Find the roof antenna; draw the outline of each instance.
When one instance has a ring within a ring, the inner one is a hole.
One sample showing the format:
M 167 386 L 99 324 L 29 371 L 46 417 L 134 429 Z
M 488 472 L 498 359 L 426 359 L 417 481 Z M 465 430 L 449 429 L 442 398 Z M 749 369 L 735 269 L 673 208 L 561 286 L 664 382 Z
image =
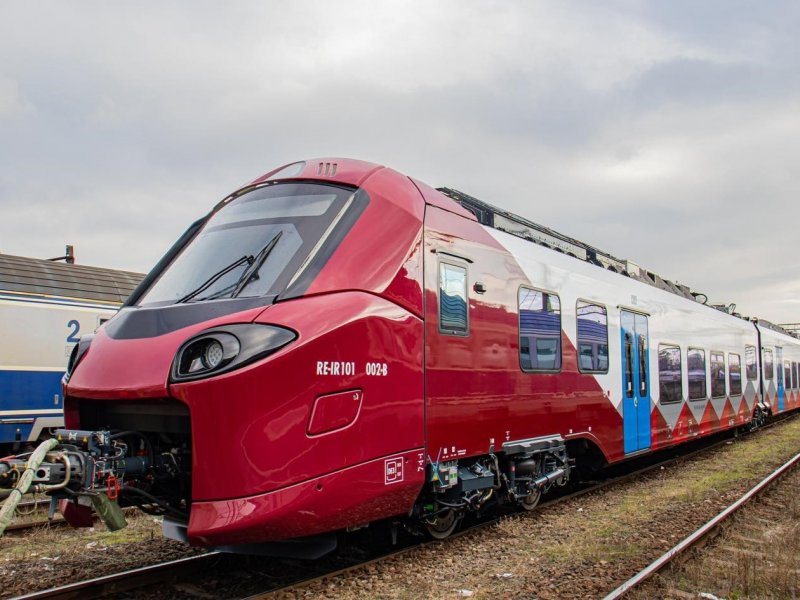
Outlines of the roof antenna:
M 74 249 L 73 245 L 66 245 L 65 250 L 65 255 L 63 256 L 47 259 L 54 262 L 64 260 L 68 264 L 74 264 L 75 262 Z

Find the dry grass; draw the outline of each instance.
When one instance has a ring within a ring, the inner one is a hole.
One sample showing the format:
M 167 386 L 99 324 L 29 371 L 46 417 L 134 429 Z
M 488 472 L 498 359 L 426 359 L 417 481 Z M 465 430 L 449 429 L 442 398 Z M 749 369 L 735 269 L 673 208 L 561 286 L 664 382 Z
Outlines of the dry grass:
M 159 519 L 136 512 L 126 515 L 129 525 L 120 531 L 111 532 L 99 521 L 94 527 L 82 529 L 74 529 L 67 527 L 50 528 L 46 525 L 28 530 L 20 534 L 8 535 L 0 539 L 0 564 L 44 557 L 55 558 L 65 554 L 84 551 L 88 548 L 100 550 L 114 545 L 148 540 L 161 535 L 161 525 Z

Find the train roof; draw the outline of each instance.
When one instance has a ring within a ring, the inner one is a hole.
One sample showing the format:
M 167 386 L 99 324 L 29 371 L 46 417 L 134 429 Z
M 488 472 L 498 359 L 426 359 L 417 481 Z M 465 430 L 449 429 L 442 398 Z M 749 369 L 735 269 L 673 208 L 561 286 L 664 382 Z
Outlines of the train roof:
M 41 259 L 0 254 L 0 292 L 84 300 L 121 305 L 143 278 L 143 274 L 133 272 L 81 265 L 62 263 Z
M 626 259 L 621 259 L 590 245 L 517 215 L 504 210 L 453 188 L 442 187 L 436 189 L 450 198 L 472 213 L 481 224 L 497 229 L 603 268 L 632 278 L 658 288 L 711 307 L 725 313 L 739 318 L 750 319 L 735 312 L 735 304 L 708 304 L 706 294 L 691 290 L 689 286 L 668 280 Z M 800 326 L 796 329 L 776 325 L 761 319 L 751 319 L 761 325 L 773 330 L 796 338 L 800 337 Z
M 800 338 L 800 330 L 795 326 L 798 324 L 775 324 L 764 319 L 753 319 L 761 328 L 769 329 L 778 333 L 786 335 L 795 338 Z

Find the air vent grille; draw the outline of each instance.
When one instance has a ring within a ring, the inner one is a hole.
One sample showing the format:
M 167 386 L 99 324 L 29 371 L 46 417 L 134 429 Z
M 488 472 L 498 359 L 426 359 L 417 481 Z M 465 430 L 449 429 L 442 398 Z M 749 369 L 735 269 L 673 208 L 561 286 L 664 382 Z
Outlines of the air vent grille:
M 321 176 L 331 177 L 336 175 L 338 163 L 320 162 L 318 166 L 318 175 Z

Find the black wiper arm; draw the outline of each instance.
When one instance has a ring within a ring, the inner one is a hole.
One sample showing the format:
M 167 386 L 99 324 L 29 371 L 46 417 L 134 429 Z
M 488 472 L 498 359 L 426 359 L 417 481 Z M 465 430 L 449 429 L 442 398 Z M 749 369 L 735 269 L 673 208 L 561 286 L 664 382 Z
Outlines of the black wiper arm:
M 231 295 L 231 298 L 238 296 L 251 281 L 257 278 L 257 273 L 269 255 L 277 244 L 282 235 L 283 231 L 281 230 L 261 249 L 249 266 L 242 275 L 237 283 L 235 288 Z
M 208 288 L 223 276 L 241 265 L 245 263 L 252 265 L 255 259 L 251 256 L 243 256 L 215 273 L 198 287 L 181 298 L 175 303 L 184 303 L 193 298 Z

